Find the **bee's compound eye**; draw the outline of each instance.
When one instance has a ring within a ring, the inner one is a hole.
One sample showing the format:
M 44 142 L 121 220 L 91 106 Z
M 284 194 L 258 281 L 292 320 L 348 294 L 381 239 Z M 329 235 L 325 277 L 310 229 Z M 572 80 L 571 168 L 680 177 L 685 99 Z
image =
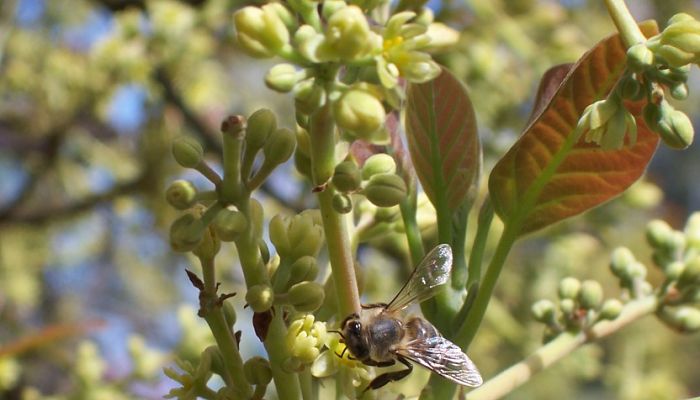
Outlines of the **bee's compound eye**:
M 361 324 L 359 321 L 355 320 L 348 322 L 348 328 L 349 332 L 359 334 L 361 331 Z

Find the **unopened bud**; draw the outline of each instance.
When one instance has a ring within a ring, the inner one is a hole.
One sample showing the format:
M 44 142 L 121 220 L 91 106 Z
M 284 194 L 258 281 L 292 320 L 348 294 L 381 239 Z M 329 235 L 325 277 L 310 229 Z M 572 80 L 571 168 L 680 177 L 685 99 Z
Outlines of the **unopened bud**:
M 685 149 L 693 142 L 694 134 L 694 129 L 692 123 L 686 114 L 679 110 L 673 110 L 659 122 L 657 131 L 666 145 L 675 149 Z
M 684 100 L 688 98 L 689 92 L 687 84 L 681 82 L 676 84 L 671 87 L 670 93 L 673 98 L 677 100 Z
M 240 233 L 245 232 L 248 227 L 248 222 L 245 215 L 237 211 L 226 209 L 220 211 L 214 220 L 213 224 L 217 237 L 224 241 L 232 241 L 236 239 Z
M 555 308 L 554 304 L 551 300 L 543 299 L 534 303 L 531 308 L 532 317 L 539 322 L 546 323 L 550 322 L 554 316 Z
M 671 326 L 685 333 L 691 333 L 700 330 L 700 309 L 684 306 L 676 309 L 671 309 L 667 307 L 662 310 L 661 316 L 662 320 Z
M 381 50 L 381 37 L 371 30 L 366 17 L 363 12 L 359 7 L 351 5 L 340 9 L 333 13 L 328 20 L 325 32 L 325 39 L 321 53 L 324 53 L 323 58 L 334 59 L 345 61 L 353 61 L 367 57 Z
M 203 149 L 200 143 L 190 137 L 182 136 L 175 139 L 172 144 L 172 153 L 177 163 L 186 168 L 193 168 L 199 165 L 203 158 Z
M 601 304 L 603 300 L 603 290 L 601 285 L 596 281 L 591 280 L 587 280 L 582 282 L 580 291 L 579 296 L 579 301 L 582 307 L 586 309 L 597 309 Z
M 684 229 L 684 233 L 686 237 L 688 247 L 700 250 L 700 212 L 694 212 L 688 219 L 686 225 Z
M 581 283 L 578 279 L 571 277 L 566 277 L 560 281 L 558 289 L 559 298 L 564 299 L 566 298 L 575 299 L 578 295 L 581 287 Z
M 272 289 L 269 285 L 261 284 L 250 287 L 246 293 L 246 301 L 253 311 L 258 313 L 267 311 L 272 307 L 274 299 L 274 293 Z
M 262 239 L 258 240 L 258 245 L 262 262 L 266 265 L 270 260 L 270 252 L 267 243 Z
M 373 95 L 363 90 L 350 90 L 345 93 L 333 105 L 333 113 L 339 127 L 356 135 L 360 138 L 369 139 L 384 124 L 385 116 L 385 111 L 381 102 Z
M 365 162 L 362 169 L 362 179 L 369 180 L 373 176 L 379 174 L 394 174 L 396 171 L 396 162 L 390 155 L 382 153 L 376 154 L 369 157 Z
M 332 201 L 332 205 L 335 211 L 341 214 L 346 214 L 352 211 L 352 202 L 351 198 L 348 194 L 340 193 L 336 193 L 333 197 Z
M 254 57 L 264 58 L 272 56 L 286 44 L 289 42 L 289 31 L 275 9 L 271 8 L 262 9 L 257 7 L 247 6 L 234 13 L 234 22 L 237 32 L 237 38 L 244 50 Z
M 174 251 L 181 252 L 186 252 L 194 250 L 202 240 L 205 227 L 203 225 L 200 219 L 190 213 L 188 213 L 175 220 L 171 226 L 170 231 L 170 244 Z
M 625 247 L 618 247 L 612 252 L 611 259 L 611 264 L 610 268 L 614 275 L 618 277 L 622 277 L 626 270 L 628 265 L 636 261 L 635 257 L 629 249 Z
M 603 304 L 600 311 L 600 318 L 604 320 L 613 320 L 617 318 L 621 313 L 623 308 L 623 304 L 619 300 L 615 299 L 607 299 Z
M 184 180 L 177 180 L 170 185 L 166 192 L 166 199 L 169 204 L 177 209 L 182 210 L 189 208 L 194 204 L 196 200 L 197 190 L 191 182 Z
M 695 59 L 695 54 L 684 51 L 678 48 L 667 44 L 663 44 L 654 49 L 654 53 L 666 61 L 669 66 L 674 67 L 682 67 L 693 62 Z
M 312 312 L 319 308 L 323 304 L 324 296 L 324 289 L 319 283 L 306 281 L 293 285 L 288 292 L 288 296 L 290 304 L 293 305 L 296 310 L 300 312 Z
M 265 76 L 265 84 L 271 89 L 276 91 L 285 93 L 291 91 L 294 87 L 304 75 L 302 72 L 298 71 L 294 65 L 285 63 L 281 64 L 278 64 L 272 67 Z
M 678 280 L 681 276 L 685 268 L 685 263 L 678 261 L 673 261 L 664 266 L 664 272 L 666 276 L 669 280 Z
M 247 148 L 255 150 L 262 148 L 267 141 L 269 137 L 277 128 L 277 123 L 275 114 L 270 109 L 263 108 L 256 111 L 249 117 L 247 122 L 245 140 Z
M 263 150 L 265 157 L 265 161 L 274 164 L 280 164 L 288 160 L 291 156 L 293 154 L 296 143 L 296 139 L 294 133 L 290 130 L 286 128 L 279 128 L 272 133 L 263 148 Z
M 660 37 L 661 43 L 669 45 L 689 53 L 696 53 L 700 52 L 700 21 L 692 19 L 687 19 L 683 17 L 679 17 L 675 22 L 665 28 Z
M 624 99 L 637 100 L 641 99 L 645 93 L 639 81 L 632 76 L 628 76 L 624 81 L 621 86 L 620 93 Z
M 235 324 L 237 317 L 235 309 L 232 303 L 228 301 L 224 301 L 226 302 L 223 302 L 223 307 L 224 317 L 227 325 L 231 330 Z
M 334 173 L 332 181 L 336 189 L 341 192 L 349 192 L 359 189 L 362 179 L 362 175 L 354 161 L 343 161 L 335 167 Z
M 305 281 L 311 281 L 315 279 L 319 270 L 317 262 L 315 258 L 310 256 L 303 256 L 295 261 L 290 267 L 290 275 L 289 284 L 291 285 Z
M 700 254 L 687 262 L 678 282 L 679 286 L 689 286 L 700 285 Z
M 270 364 L 268 360 L 260 356 L 256 356 L 251 358 L 244 363 L 244 374 L 247 381 L 251 384 L 265 386 L 269 384 L 272 379 L 272 373 Z
M 398 204 L 407 196 L 407 189 L 405 183 L 402 178 L 394 174 L 378 174 L 371 177 L 365 189 L 364 193 L 368 200 L 373 204 L 380 207 L 390 207 Z
M 660 220 L 653 220 L 649 222 L 646 228 L 646 237 L 647 241 L 652 247 L 657 248 L 661 247 L 668 241 L 668 237 L 672 234 L 672 230 L 670 226 L 664 221 Z
M 294 94 L 295 108 L 297 112 L 307 115 L 309 115 L 313 113 L 325 104 L 327 100 L 326 91 L 321 85 L 317 84 L 315 79 L 308 79 L 298 83 L 294 89 Z
M 576 309 L 576 302 L 572 299 L 567 299 L 562 299 L 559 304 L 559 307 L 563 314 L 568 315 L 572 315 L 573 313 Z

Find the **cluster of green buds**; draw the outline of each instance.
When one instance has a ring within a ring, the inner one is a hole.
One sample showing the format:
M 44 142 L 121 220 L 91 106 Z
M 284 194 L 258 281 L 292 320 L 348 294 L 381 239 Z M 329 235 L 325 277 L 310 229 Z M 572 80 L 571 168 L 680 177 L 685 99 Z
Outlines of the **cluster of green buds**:
M 662 307 L 659 313 L 660 318 L 670 326 L 682 332 L 692 332 L 700 330 L 700 274 L 700 213 L 696 212 L 690 216 L 683 231 L 673 230 L 665 221 L 657 220 L 650 222 L 647 228 L 647 240 L 653 249 L 653 259 L 655 263 L 663 272 L 666 278 L 660 289 L 660 294 L 662 301 Z
M 181 166 L 197 170 L 215 185 L 215 190 L 201 191 L 196 188 L 193 183 L 185 180 L 177 180 L 170 185 L 166 192 L 166 201 L 175 208 L 186 212 L 171 225 L 170 234 L 170 243 L 174 250 L 184 252 L 201 250 L 212 256 L 218 252 L 220 241 L 234 241 L 242 233 L 248 231 L 259 218 L 250 221 L 233 205 L 236 199 L 262 185 L 276 167 L 290 158 L 294 151 L 296 140 L 295 135 L 287 128 L 278 128 L 275 115 L 269 109 L 260 109 L 252 114 L 246 123 L 245 117 L 229 117 L 222 125 L 225 177 L 221 178 L 206 162 L 201 144 L 192 138 L 182 136 L 173 141 L 172 152 L 175 159 Z M 251 215 L 262 217 L 262 209 L 257 201 L 251 199 Z M 264 158 L 257 170 L 253 171 L 254 162 L 261 152 Z
M 314 281 L 318 274 L 319 268 L 317 262 L 317 257 L 324 240 L 324 236 L 320 218 L 320 213 L 316 210 L 306 210 L 301 213 L 293 216 L 277 215 L 271 219 L 269 226 L 270 239 L 277 251 L 277 259 L 270 269 L 270 285 L 264 284 L 251 287 L 246 296 L 247 302 L 255 312 L 264 312 L 274 305 L 291 306 L 296 311 L 302 313 L 313 312 L 322 305 L 324 298 L 324 291 L 322 285 Z
M 558 306 L 551 300 L 543 299 L 534 303 L 531 310 L 534 319 L 546 325 L 545 340 L 546 342 L 564 331 L 578 331 L 587 329 L 596 323 L 603 320 L 613 320 L 618 317 L 622 310 L 624 304 L 616 298 L 604 299 L 602 286 L 597 281 L 591 280 L 581 281 L 572 277 L 566 277 L 560 281 L 558 288 L 558 295 L 559 299 Z
M 363 195 L 372 204 L 377 207 L 386 208 L 397 206 L 407 195 L 407 187 L 405 182 L 396 172 L 396 162 L 390 155 L 381 153 L 370 156 L 360 169 L 354 160 L 348 159 L 338 164 L 335 169 L 332 179 L 333 186 L 337 192 L 333 199 L 333 207 L 340 213 L 349 213 L 352 209 L 352 200 L 351 195 Z
M 278 56 L 288 62 L 272 66 L 265 78 L 266 85 L 276 91 L 294 93 L 297 114 L 310 115 L 326 104 L 331 104 L 336 123 L 345 133 L 366 139 L 373 138 L 383 125 L 385 114 L 383 101 L 394 104 L 398 98 L 396 89 L 399 78 L 414 82 L 425 82 L 437 76 L 441 70 L 427 51 L 442 49 L 457 41 L 458 33 L 439 23 L 433 22 L 433 13 L 426 7 L 417 11 L 400 11 L 390 16 L 387 2 L 382 0 L 360 1 L 325 0 L 320 2 L 309 0 L 295 0 L 283 3 L 270 3 L 261 7 L 247 6 L 236 12 L 234 18 L 239 44 L 251 56 L 265 58 Z M 370 21 L 367 15 L 373 12 L 374 18 Z
M 664 87 L 674 99 L 683 100 L 688 96 L 687 78 L 691 64 L 697 64 L 700 59 L 700 22 L 687 14 L 681 13 L 675 15 L 669 20 L 666 28 L 659 34 L 642 43 L 631 46 L 627 52 L 628 73 L 621 82 L 620 91 L 626 98 L 635 100 L 646 96 L 647 104 L 643 112 L 646 125 L 653 131 L 660 135 L 665 144 L 672 148 L 681 149 L 688 147 L 693 141 L 694 131 L 691 121 L 685 113 L 676 109 L 665 100 Z

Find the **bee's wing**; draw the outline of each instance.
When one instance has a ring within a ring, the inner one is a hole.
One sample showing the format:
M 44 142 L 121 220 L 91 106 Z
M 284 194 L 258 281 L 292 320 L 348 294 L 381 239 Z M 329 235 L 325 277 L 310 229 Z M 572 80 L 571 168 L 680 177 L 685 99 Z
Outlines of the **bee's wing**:
M 443 284 L 448 280 L 452 264 L 452 251 L 450 246 L 446 244 L 440 244 L 433 249 L 419 264 L 413 271 L 407 281 L 391 302 L 387 306 L 387 311 L 391 312 L 402 309 L 415 302 L 421 302 L 431 297 L 435 294 L 435 288 Z
M 461 385 L 473 387 L 479 386 L 484 382 L 476 366 L 469 358 L 458 346 L 446 339 L 440 336 L 432 336 L 434 337 L 421 338 L 413 340 L 394 349 L 394 353 L 409 359 L 449 380 Z

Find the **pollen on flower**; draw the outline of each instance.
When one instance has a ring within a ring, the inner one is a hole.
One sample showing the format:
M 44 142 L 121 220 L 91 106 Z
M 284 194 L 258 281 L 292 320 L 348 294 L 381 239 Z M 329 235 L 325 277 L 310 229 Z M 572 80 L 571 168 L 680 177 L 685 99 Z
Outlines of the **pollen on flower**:
M 383 50 L 385 54 L 385 55 L 392 49 L 400 45 L 404 42 L 404 38 L 401 36 L 396 36 L 396 37 L 389 39 L 385 39 L 383 43 Z

